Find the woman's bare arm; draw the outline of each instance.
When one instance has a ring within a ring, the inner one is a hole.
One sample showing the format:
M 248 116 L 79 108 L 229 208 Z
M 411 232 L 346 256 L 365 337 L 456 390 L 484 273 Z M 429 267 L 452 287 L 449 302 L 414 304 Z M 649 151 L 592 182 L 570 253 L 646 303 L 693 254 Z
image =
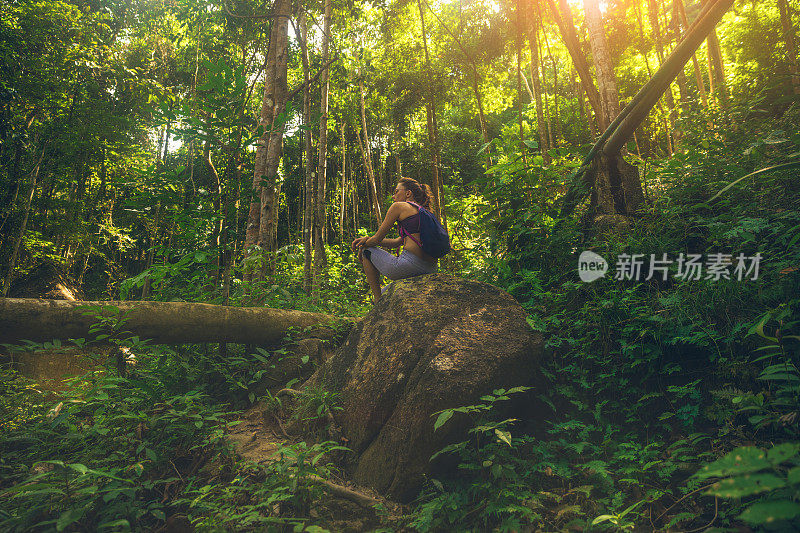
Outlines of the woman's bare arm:
M 390 249 L 399 247 L 403 244 L 403 240 L 400 236 L 396 238 L 384 238 L 379 246 Z
M 363 244 L 364 247 L 371 247 L 381 244 L 388 232 L 398 219 L 401 211 L 402 203 L 396 202 L 388 208 L 386 215 L 377 232 L 372 236 L 366 239 Z

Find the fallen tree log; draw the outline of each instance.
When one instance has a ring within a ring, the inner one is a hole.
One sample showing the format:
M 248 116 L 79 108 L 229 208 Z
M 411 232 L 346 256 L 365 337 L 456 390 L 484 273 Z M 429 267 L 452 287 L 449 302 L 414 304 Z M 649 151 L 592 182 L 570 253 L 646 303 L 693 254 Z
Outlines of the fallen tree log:
M 221 342 L 267 345 L 280 342 L 290 328 L 332 325 L 346 321 L 326 314 L 256 307 L 231 307 L 199 303 L 138 301 L 74 301 L 16 298 L 0 298 L 0 343 L 18 343 L 23 340 L 39 342 L 57 339 L 78 339 L 94 340 L 100 335 L 112 334 L 117 338 L 139 337 L 157 344 Z M 101 323 L 101 329 L 90 333 L 91 326 Z M 317 337 L 326 337 L 325 332 L 320 332 Z M 333 336 L 333 330 L 326 336 Z

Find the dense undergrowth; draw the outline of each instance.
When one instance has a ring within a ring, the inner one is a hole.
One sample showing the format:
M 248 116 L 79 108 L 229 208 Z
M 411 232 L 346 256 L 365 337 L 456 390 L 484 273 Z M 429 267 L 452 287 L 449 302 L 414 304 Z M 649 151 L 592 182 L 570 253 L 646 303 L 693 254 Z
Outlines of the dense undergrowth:
M 749 173 L 797 159 L 800 152 L 800 109 L 764 119 L 751 107 L 685 126 L 684 149 L 670 158 L 641 162 L 648 201 L 646 213 L 622 223 L 588 224 L 586 215 L 555 225 L 554 204 L 520 202 L 533 187 L 549 187 L 574 164 L 575 154 L 557 154 L 552 166 L 534 160 L 527 169 L 501 157 L 479 195 L 451 200 L 449 209 L 469 222 L 452 226 L 457 245 L 447 269 L 497 284 L 517 298 L 529 314 L 530 327 L 543 333 L 550 356 L 545 370 L 552 384 L 547 390 L 501 390 L 462 410 L 476 422 L 468 439 L 441 452 L 460 456 L 459 472 L 450 479 L 431 480 L 413 506 L 384 529 L 410 527 L 421 531 L 502 530 L 724 530 L 742 523 L 768 531 L 791 530 L 800 524 L 800 373 L 797 368 L 800 342 L 800 189 L 796 168 L 775 169 L 726 186 Z M 224 357 L 206 346 L 154 347 L 118 338 L 138 355 L 136 372 L 121 375 L 116 367 L 75 379 L 68 392 L 43 395 L 9 369 L 4 370 L 0 446 L 0 525 L 3 530 L 151 530 L 184 520 L 201 530 L 312 530 L 327 525 L 309 511 L 324 496 L 308 476 L 331 476 L 335 468 L 324 459 L 334 443 L 308 441 L 285 447 L 279 461 L 266 465 L 248 464 L 237 458 L 222 435 L 244 407 L 269 397 L 258 396 L 258 357 L 265 364 L 281 354 L 232 348 Z M 229 303 L 307 309 L 357 316 L 368 308 L 364 283 L 346 246 L 329 248 L 327 276 L 314 299 L 302 294 L 302 256 L 290 245 L 283 249 L 273 281 L 254 288 L 234 283 Z M 656 270 L 648 280 L 650 255 L 739 255 L 762 255 L 757 279 L 678 278 L 675 263 L 666 277 Z M 151 269 L 156 298 L 204 300 L 203 256 L 185 256 L 189 259 Z M 493 405 L 515 394 L 534 395 L 548 408 L 533 415 L 539 424 L 495 419 Z M 593 283 L 581 283 L 576 276 L 579 253 L 589 249 L 609 261 L 611 272 Z M 640 280 L 614 279 L 614 264 L 623 255 L 644 254 Z M 143 280 L 135 277 L 123 284 L 123 294 Z M 436 423 L 445 424 L 452 412 L 444 412 Z

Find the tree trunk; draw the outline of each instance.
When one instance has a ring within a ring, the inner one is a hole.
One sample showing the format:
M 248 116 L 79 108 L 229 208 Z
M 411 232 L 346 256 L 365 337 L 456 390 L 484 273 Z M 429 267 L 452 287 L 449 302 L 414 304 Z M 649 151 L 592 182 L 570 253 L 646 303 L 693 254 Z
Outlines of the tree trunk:
M 427 91 L 426 115 L 427 129 L 431 153 L 431 180 L 433 196 L 433 204 L 434 212 L 446 227 L 446 222 L 442 216 L 441 202 L 440 161 L 438 138 L 438 126 L 436 117 L 437 111 L 435 100 L 434 87 L 430 84 Z M 425 68 L 426 74 L 429 78 L 433 76 L 433 72 L 431 68 L 429 51 L 427 41 L 427 36 L 424 12 L 421 0 L 417 0 L 418 9 L 421 23 L 422 39 L 425 58 Z
M 708 108 L 709 104 L 701 70 L 698 62 L 696 53 L 692 53 L 692 58 L 695 80 L 704 107 Z M 689 25 L 683 0 L 674 0 L 676 5 L 679 16 L 684 28 L 684 31 L 688 31 Z
M 341 151 L 342 149 L 341 162 L 341 194 L 339 216 L 339 220 L 340 242 L 345 242 L 345 217 L 346 205 L 347 175 L 346 173 L 348 168 L 347 161 L 347 147 L 344 120 L 340 124 Z
M 4 281 L 3 291 L 2 293 L 4 298 L 7 295 L 13 281 L 15 268 L 19 253 L 20 246 L 25 234 L 32 201 L 35 191 L 45 150 L 42 148 L 39 158 L 31 175 L 31 185 L 29 193 L 26 199 L 22 220 L 20 224 L 19 235 L 15 241 L 9 262 L 7 274 Z
M 656 0 L 647 0 L 648 4 L 648 14 L 650 21 L 655 43 L 656 43 L 656 51 L 659 67 L 663 64 L 665 58 L 664 51 L 664 45 L 662 35 L 658 4 L 657 4 Z M 669 88 L 665 93 L 667 104 L 670 111 L 674 110 L 675 106 L 671 88 Z
M 476 64 L 473 58 L 469 54 L 461 41 L 450 29 L 436 14 L 432 9 L 431 13 L 435 16 L 442 27 L 451 37 L 460 49 L 466 60 L 470 65 L 473 74 L 472 87 L 476 100 L 479 116 L 480 127 L 484 144 L 488 144 L 489 140 L 484 111 L 482 97 L 480 90 L 480 84 L 481 78 Z M 487 168 L 492 165 L 491 156 L 487 148 Z M 460 23 L 459 27 L 462 28 L 464 24 Z
M 316 174 L 317 182 L 315 204 L 315 222 L 314 227 L 315 231 L 314 248 L 314 284 L 319 283 L 322 277 L 322 271 L 327 262 L 325 254 L 325 233 L 327 228 L 326 217 L 327 149 L 329 69 L 325 66 L 320 79 L 321 90 L 320 119 L 318 145 L 319 154 Z M 329 49 L 329 37 L 331 22 L 331 0 L 324 0 L 324 17 L 322 43 L 322 64 L 327 66 Z
M 598 179 L 598 171 L 610 175 L 617 172 L 626 177 L 633 176 L 617 165 L 617 161 L 623 161 L 619 156 L 621 149 L 639 126 L 674 78 L 687 62 L 693 53 L 732 5 L 733 0 L 718 0 L 702 11 L 673 52 L 650 80 L 642 87 L 613 123 L 595 143 L 573 176 L 576 180 L 564 198 L 559 215 L 562 220 L 573 212 L 581 193 L 577 183 L 590 186 L 597 197 L 602 196 L 594 191 L 598 182 L 603 180 L 602 176 Z M 641 184 L 636 174 L 634 183 L 630 183 L 631 199 L 643 198 L 643 194 L 637 194 L 634 190 L 636 186 L 641 190 Z M 637 205 L 625 205 L 623 213 L 630 213 L 637 210 Z M 613 182 L 610 176 L 605 182 Z
M 665 132 L 665 138 L 667 146 L 667 151 L 671 156 L 673 152 L 670 134 L 670 127 L 669 122 L 663 117 L 668 113 L 665 113 L 660 99 L 657 104 L 662 120 L 662 125 Z M 646 43 L 646 39 L 643 27 L 642 19 L 642 15 L 639 2 L 637 0 L 636 5 L 637 20 L 640 38 L 642 43 Z M 647 71 L 649 77 L 652 77 L 653 73 L 650 66 L 649 60 L 649 56 L 643 45 L 641 51 Z M 648 0 L 648 16 L 652 22 L 655 15 L 654 10 L 656 9 L 653 4 L 652 0 Z M 663 61 L 663 57 L 657 57 L 659 68 Z M 654 26 L 651 22 L 651 28 Z M 670 92 L 668 88 L 667 93 Z
M 791 14 L 788 4 L 786 0 L 778 0 L 778 5 L 779 9 L 783 35 L 786 48 L 787 59 L 790 67 L 792 88 L 795 95 L 800 95 L 800 67 L 798 64 L 798 53 L 795 38 L 795 30 L 792 25 Z
M 313 289 L 312 253 L 313 217 L 313 193 L 315 189 L 312 140 L 310 125 L 310 87 L 309 64 L 307 42 L 307 18 L 304 12 L 300 16 L 298 41 L 300 45 L 304 79 L 303 122 L 305 128 L 303 133 L 304 147 L 304 192 L 302 202 L 303 212 L 301 217 L 304 255 L 304 291 L 310 295 Z
M 541 81 L 539 75 L 539 65 L 540 61 L 538 51 L 538 38 L 537 38 L 539 23 L 538 19 L 534 19 L 531 24 L 528 38 L 531 55 L 530 71 L 531 73 L 537 120 L 537 126 L 541 153 L 546 163 L 550 162 L 549 146 L 543 110 Z
M 550 141 L 552 147 L 558 147 L 558 139 L 562 134 L 563 129 L 561 124 L 560 117 L 559 99 L 558 70 L 557 64 L 552 53 L 546 34 L 543 33 L 543 38 L 547 55 L 553 70 L 553 103 L 551 115 L 551 120 L 548 121 L 548 126 L 550 129 Z
M 519 0 L 515 0 L 515 14 L 516 18 L 514 30 L 515 32 L 516 58 L 517 95 L 518 101 L 518 121 L 520 140 L 520 147 L 523 157 L 523 162 L 527 167 L 527 147 L 525 144 L 525 139 L 523 123 L 523 105 L 521 60 L 522 50 L 522 26 Z
M 593 176 L 594 187 L 592 191 L 591 204 L 595 215 L 616 214 L 633 214 L 644 204 L 644 197 L 637 168 L 625 161 L 621 155 L 610 156 L 602 155 L 595 162 L 589 171 Z
M 717 0 L 710 8 L 704 11 L 687 32 L 684 37 L 662 66 L 637 94 L 629 105 L 625 117 L 608 134 L 607 139 L 602 146 L 603 152 L 610 155 L 616 155 L 641 123 L 677 74 L 683 67 L 697 48 L 732 5 L 733 0 Z
M 135 335 L 159 344 L 179 343 L 228 342 L 262 345 L 277 344 L 283 339 L 289 328 L 301 329 L 312 326 L 322 326 L 341 319 L 323 314 L 257 307 L 238 307 L 220 306 L 201 303 L 134 301 L 77 301 L 12 298 L 0 299 L 0 343 L 17 343 L 24 339 L 40 342 L 55 339 L 83 338 L 91 341 L 97 334 L 113 333 L 108 331 L 88 332 L 92 325 L 99 322 L 97 315 L 105 317 L 124 317 L 124 322 L 118 322 L 122 330 L 113 332 L 116 339 L 124 339 Z M 321 330 L 320 335 L 330 337 L 332 332 Z
M 716 93 L 722 106 L 727 108 L 727 100 L 728 96 L 724 70 L 723 59 L 719 40 L 714 27 L 707 37 L 709 65 L 709 75 L 711 76 L 713 71 L 714 84 L 712 92 Z M 715 0 L 705 0 L 704 5 L 709 4 Z
M 261 142 L 258 146 L 254 176 L 260 176 L 263 183 L 260 196 L 260 210 L 258 239 L 257 243 L 264 255 L 258 279 L 265 279 L 268 270 L 271 274 L 274 270 L 274 258 L 275 212 L 278 206 L 277 185 L 277 173 L 282 151 L 282 142 L 285 123 L 277 121 L 284 111 L 288 94 L 287 87 L 288 37 L 288 19 L 291 13 L 291 0 L 276 0 L 271 41 L 275 41 L 274 58 L 274 69 L 271 76 L 274 80 L 272 84 L 266 83 L 264 96 L 265 104 L 271 104 L 271 112 L 270 129 L 266 146 Z M 267 94 L 267 88 L 271 85 L 272 94 Z M 268 71 L 266 77 L 271 77 Z
M 262 133 L 257 142 L 257 146 L 252 184 L 251 198 L 245 235 L 244 254 L 249 258 L 254 252 L 259 239 L 261 211 L 261 200 L 266 163 L 266 159 L 273 119 L 276 51 L 278 24 L 278 19 L 274 19 L 272 24 L 267 55 L 264 80 L 264 88 L 259 123 Z M 243 275 L 244 281 L 251 281 L 257 277 L 252 262 L 245 269 Z M 276 15 L 278 6 L 276 2 L 273 10 Z
M 680 98 L 680 105 L 678 109 L 680 111 L 683 106 L 689 102 L 690 97 L 685 70 L 681 70 L 677 76 L 677 82 Z M 672 11 L 672 23 L 674 23 L 676 28 L 676 40 L 680 38 L 680 17 L 678 4 L 677 0 L 673 0 Z M 669 26 L 669 22 L 667 22 L 667 26 Z
M 602 18 L 599 8 L 598 0 L 584 0 L 585 14 L 593 60 L 597 76 L 601 107 L 603 115 L 603 129 L 613 121 L 620 111 L 619 98 L 613 67 L 605 35 Z
M 219 173 L 216 168 L 211 159 L 210 150 L 210 141 L 208 138 L 204 144 L 203 159 L 207 171 L 215 188 L 212 207 L 214 211 L 214 218 L 218 218 L 218 220 L 214 220 L 213 225 L 210 244 L 213 251 L 215 249 L 215 257 L 213 266 L 209 271 L 209 283 L 213 289 L 217 286 L 220 272 L 222 268 L 222 260 L 220 247 L 223 222 L 222 211 L 222 204 L 223 186 Z
M 372 162 L 372 158 L 368 134 L 365 112 L 365 104 L 363 79 L 359 78 L 359 85 L 360 107 L 362 127 L 364 138 L 363 145 L 359 135 L 359 145 L 361 149 L 368 180 L 368 185 L 370 192 L 374 212 L 379 226 L 382 221 L 380 202 L 378 198 L 375 179 Z
M 649 17 L 656 45 L 656 50 L 659 68 L 664 63 L 664 46 L 661 34 L 661 27 L 659 13 L 659 9 L 656 0 L 647 0 Z M 673 131 L 675 130 L 674 123 L 676 108 L 672 91 L 671 86 L 668 86 L 665 92 L 665 98 L 667 106 L 667 112 L 664 120 L 665 134 L 670 156 L 674 153 L 674 144 Z
M 161 201 L 159 200 L 156 206 L 153 228 L 149 236 L 150 246 L 146 256 L 146 260 L 144 270 L 148 270 L 153 264 L 155 250 L 158 234 L 158 229 L 160 224 L 161 208 Z M 144 280 L 141 298 L 149 298 L 151 294 L 151 279 L 149 275 L 147 275 Z
M 563 40 L 584 87 L 590 104 L 595 114 L 600 130 L 606 129 L 607 125 L 602 123 L 604 115 L 602 111 L 601 97 L 593 82 L 588 64 L 581 49 L 576 33 L 571 9 L 566 0 L 559 0 L 559 7 L 555 5 L 555 0 L 548 0 L 553 15 L 559 28 Z

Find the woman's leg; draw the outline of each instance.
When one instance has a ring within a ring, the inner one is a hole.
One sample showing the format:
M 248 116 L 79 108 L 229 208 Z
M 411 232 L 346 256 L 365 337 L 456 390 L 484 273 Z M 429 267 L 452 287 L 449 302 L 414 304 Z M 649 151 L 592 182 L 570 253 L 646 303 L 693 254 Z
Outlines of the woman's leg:
M 380 280 L 382 275 L 392 280 L 397 280 L 419 275 L 436 272 L 437 268 L 436 263 L 429 263 L 419 258 L 410 252 L 405 251 L 398 257 L 378 248 L 370 247 L 362 251 L 361 261 L 376 302 L 381 294 Z
M 374 302 L 377 302 L 381 295 L 380 279 L 380 275 L 378 271 L 367 256 L 370 254 L 364 254 L 362 253 L 360 257 L 362 265 L 365 271 L 366 277 L 374 298 Z

